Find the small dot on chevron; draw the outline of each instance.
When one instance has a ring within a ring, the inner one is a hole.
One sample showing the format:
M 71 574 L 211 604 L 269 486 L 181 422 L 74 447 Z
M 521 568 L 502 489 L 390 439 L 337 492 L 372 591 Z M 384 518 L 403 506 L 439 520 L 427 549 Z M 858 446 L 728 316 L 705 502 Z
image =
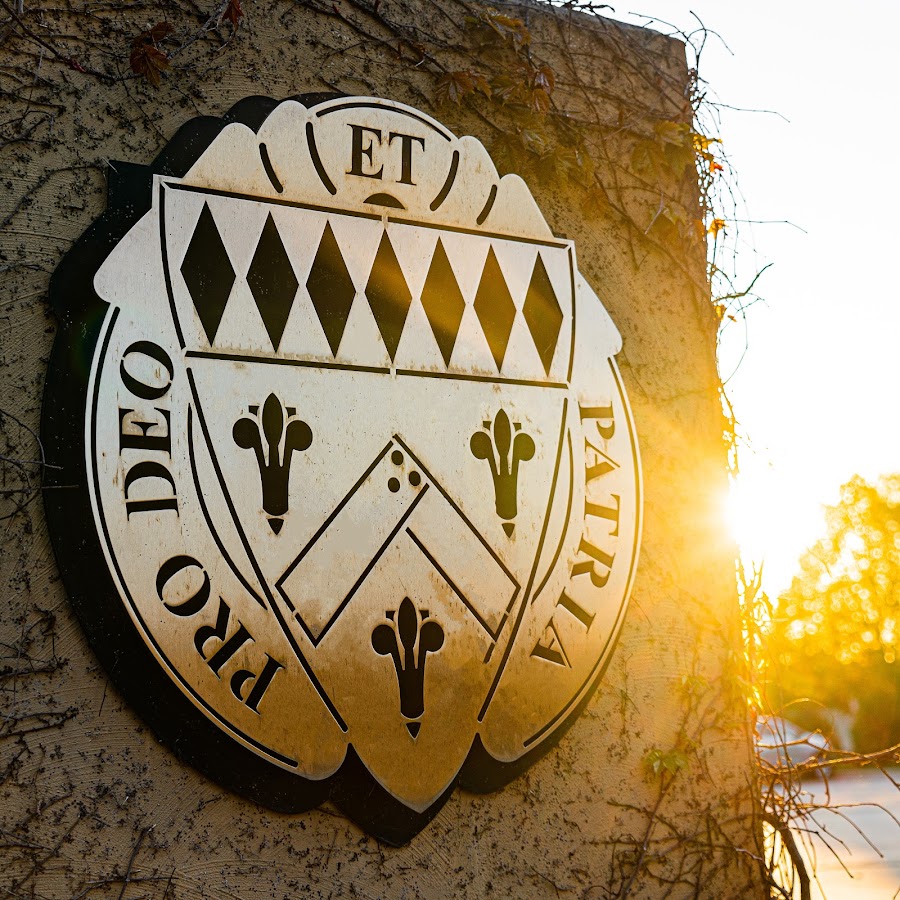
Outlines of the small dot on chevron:
M 421 477 L 419 473 L 414 471 L 409 474 L 409 481 L 412 486 L 418 486 L 421 482 Z
M 404 459 L 402 452 L 396 449 L 392 454 L 391 458 L 393 463 L 398 466 L 402 464 Z
M 394 493 L 398 492 L 400 488 L 400 483 L 398 479 L 393 476 L 388 482 L 388 487 L 391 492 Z

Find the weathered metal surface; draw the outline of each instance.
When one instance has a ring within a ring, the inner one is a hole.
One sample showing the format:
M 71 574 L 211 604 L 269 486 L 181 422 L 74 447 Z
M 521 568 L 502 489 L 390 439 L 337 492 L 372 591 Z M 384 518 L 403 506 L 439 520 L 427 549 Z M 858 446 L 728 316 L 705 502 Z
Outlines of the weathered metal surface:
M 86 469 L 85 490 L 67 494 L 49 518 L 67 589 L 96 650 L 134 706 L 180 754 L 221 782 L 276 809 L 308 809 L 329 796 L 372 833 L 393 843 L 407 839 L 431 819 L 457 783 L 487 791 L 504 784 L 558 741 L 601 677 L 622 621 L 637 561 L 641 512 L 638 450 L 628 404 L 614 360 L 621 344 L 617 329 L 577 267 L 573 242 L 552 235 L 522 179 L 499 175 L 480 141 L 456 137 L 421 111 L 377 98 L 337 98 L 309 106 L 290 100 L 273 107 L 256 130 L 234 121 L 205 145 L 184 132 L 169 147 L 185 175 L 139 170 L 111 193 L 110 208 L 61 265 L 54 287 L 70 318 L 59 340 L 78 353 L 58 354 L 48 381 L 48 397 L 70 387 L 44 425 L 50 436 L 81 418 L 84 438 L 72 443 L 67 466 Z M 72 522 L 90 533 L 87 544 L 72 541 Z

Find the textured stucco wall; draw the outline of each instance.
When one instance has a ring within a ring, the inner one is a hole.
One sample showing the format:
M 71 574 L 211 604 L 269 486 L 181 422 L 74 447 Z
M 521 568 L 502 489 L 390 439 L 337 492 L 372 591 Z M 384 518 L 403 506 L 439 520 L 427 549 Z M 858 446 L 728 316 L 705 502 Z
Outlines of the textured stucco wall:
M 722 536 L 718 508 L 726 481 L 726 457 L 715 361 L 716 319 L 705 290 L 702 245 L 657 242 L 661 171 L 667 193 L 696 212 L 693 174 L 636 168 L 640 141 L 659 140 L 660 123 L 689 123 L 689 79 L 680 44 L 650 32 L 532 4 L 518 8 L 532 35 L 532 53 L 556 71 L 555 104 L 579 120 L 578 131 L 594 151 L 608 203 L 561 177 L 542 182 L 524 173 L 552 229 L 575 240 L 581 270 L 601 297 L 625 339 L 619 361 L 632 404 L 643 457 L 645 508 L 643 549 L 628 615 L 615 657 L 595 698 L 558 748 L 503 791 L 481 797 L 458 791 L 431 825 L 403 849 L 382 847 L 327 806 L 301 816 L 280 816 L 233 796 L 177 760 L 127 708 L 98 665 L 67 603 L 51 552 L 39 498 L 0 524 L 0 895 L 16 897 L 460 897 L 763 896 L 750 813 L 751 764 L 744 709 L 736 690 L 741 642 L 730 545 Z M 446 2 L 385 3 L 376 9 L 342 1 L 317 7 L 259 0 L 235 38 L 222 48 L 208 33 L 179 52 L 160 89 L 131 78 L 108 83 L 77 68 L 128 73 L 129 38 L 166 16 L 186 35 L 209 13 L 194 5 L 96 4 L 91 17 L 65 4 L 22 21 L 35 35 L 79 60 L 70 66 L 11 22 L 0 28 L 1 127 L 0 160 L 0 455 L 35 460 L 41 451 L 27 429 L 37 429 L 45 368 L 55 331 L 46 303 L 48 278 L 64 252 L 104 208 L 108 160 L 148 163 L 184 121 L 198 114 L 220 115 L 247 94 L 283 97 L 321 89 L 386 96 L 430 111 L 458 134 L 475 133 L 490 149 L 514 122 L 515 111 L 435 105 L 435 59 L 448 68 L 461 67 L 453 44 L 465 38 L 463 5 Z M 683 769 L 662 780 L 647 771 L 647 753 L 676 750 Z M 40 467 L 3 463 L 0 490 L 17 491 Z M 4 513 L 27 493 L 3 495 Z

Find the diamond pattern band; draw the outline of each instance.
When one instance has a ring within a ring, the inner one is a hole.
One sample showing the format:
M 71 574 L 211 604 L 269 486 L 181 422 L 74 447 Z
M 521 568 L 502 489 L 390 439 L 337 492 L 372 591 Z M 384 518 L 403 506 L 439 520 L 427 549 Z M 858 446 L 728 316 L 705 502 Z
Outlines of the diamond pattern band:
M 249 199 L 167 189 L 165 215 L 167 258 L 178 277 L 172 279 L 178 313 L 190 349 L 239 351 L 258 355 L 309 356 L 363 365 L 382 365 L 451 373 L 458 370 L 541 380 L 564 378 L 570 343 L 560 337 L 571 324 L 570 257 L 565 243 L 541 245 L 498 236 L 455 232 L 342 214 L 287 207 Z

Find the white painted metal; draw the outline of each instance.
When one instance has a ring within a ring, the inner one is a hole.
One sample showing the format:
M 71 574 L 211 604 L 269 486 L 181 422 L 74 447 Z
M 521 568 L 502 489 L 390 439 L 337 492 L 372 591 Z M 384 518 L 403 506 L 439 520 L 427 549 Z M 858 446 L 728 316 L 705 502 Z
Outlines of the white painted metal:
M 636 564 L 640 527 L 640 462 L 627 400 L 613 359 L 621 339 L 595 294 L 577 271 L 572 243 L 553 237 L 521 178 L 499 176 L 480 142 L 456 137 L 419 111 L 374 98 L 344 98 L 308 110 L 292 100 L 277 106 L 257 133 L 239 124 L 227 126 L 183 179 L 156 177 L 152 210 L 120 241 L 95 277 L 96 291 L 111 305 L 93 372 L 87 430 L 94 513 L 123 602 L 156 657 L 200 710 L 253 751 L 308 778 L 324 778 L 338 769 L 351 743 L 376 779 L 410 808 L 425 810 L 455 778 L 477 736 L 497 760 L 513 761 L 551 737 L 599 678 L 621 623 Z M 328 272 L 326 298 L 317 302 L 316 259 L 329 240 L 337 247 L 347 274 Z M 456 284 L 438 304 L 425 284 L 443 252 Z M 424 705 L 420 714 L 400 697 L 403 665 L 417 669 Z M 417 637 L 406 657 L 399 635 L 403 599 L 411 600 Z M 251 692 L 269 661 L 274 674 L 252 710 Z M 200 641 L 196 631 L 220 620 L 227 605 L 227 629 Z M 196 613 L 182 614 L 205 582 L 211 595 Z M 287 299 L 261 290 L 278 270 Z M 384 649 L 382 624 L 397 636 L 398 659 Z M 180 556 L 192 559 L 167 580 L 160 569 Z M 248 637 L 229 656 L 227 642 L 243 626 Z M 278 422 L 276 438 L 267 440 L 264 421 Z M 153 449 L 140 436 L 166 437 Z M 504 426 L 511 446 L 502 460 Z

